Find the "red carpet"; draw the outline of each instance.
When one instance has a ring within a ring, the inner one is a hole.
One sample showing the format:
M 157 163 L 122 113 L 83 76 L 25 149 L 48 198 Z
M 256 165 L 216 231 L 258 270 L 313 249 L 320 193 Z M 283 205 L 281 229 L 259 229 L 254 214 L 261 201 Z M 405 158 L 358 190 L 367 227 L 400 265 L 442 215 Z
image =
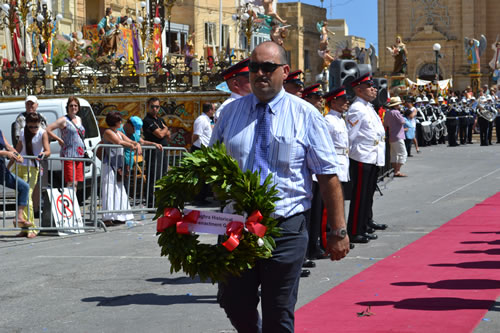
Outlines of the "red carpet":
M 471 332 L 500 295 L 500 193 L 497 193 L 439 228 L 332 289 L 296 311 L 296 332 L 426 332 L 452 333 Z M 360 317 L 356 314 L 365 310 L 369 307 L 373 315 Z

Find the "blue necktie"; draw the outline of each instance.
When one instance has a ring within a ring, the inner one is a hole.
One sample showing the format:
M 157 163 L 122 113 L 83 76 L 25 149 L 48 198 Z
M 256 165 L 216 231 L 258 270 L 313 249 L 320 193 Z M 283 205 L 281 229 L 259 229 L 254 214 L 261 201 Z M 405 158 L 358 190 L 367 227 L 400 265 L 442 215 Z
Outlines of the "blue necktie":
M 261 180 L 261 184 L 263 183 L 269 172 L 268 156 L 271 133 L 270 134 L 271 122 L 271 114 L 270 109 L 268 104 L 264 103 L 259 103 L 256 105 L 257 119 L 257 123 L 255 129 L 255 154 L 253 167 L 253 171 L 260 171 Z

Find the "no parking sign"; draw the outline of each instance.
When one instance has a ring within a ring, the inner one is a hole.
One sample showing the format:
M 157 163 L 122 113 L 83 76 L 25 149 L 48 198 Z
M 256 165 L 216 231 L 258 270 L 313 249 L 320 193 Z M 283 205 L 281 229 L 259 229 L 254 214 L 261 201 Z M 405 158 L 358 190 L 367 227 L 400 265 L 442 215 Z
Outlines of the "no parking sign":
M 49 199 L 51 203 L 51 209 L 56 228 L 69 228 L 64 230 L 58 231 L 59 234 L 78 233 L 84 233 L 83 227 L 84 227 L 79 205 L 76 195 L 74 192 L 73 188 L 64 188 L 63 193 L 58 189 L 47 189 Z

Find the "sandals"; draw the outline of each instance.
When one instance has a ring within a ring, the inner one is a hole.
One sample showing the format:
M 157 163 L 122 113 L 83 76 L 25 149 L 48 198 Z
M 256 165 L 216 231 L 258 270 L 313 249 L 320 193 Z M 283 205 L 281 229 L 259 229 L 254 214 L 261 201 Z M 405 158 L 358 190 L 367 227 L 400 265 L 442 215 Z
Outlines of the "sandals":
M 17 223 L 20 228 L 27 228 L 32 227 L 32 223 L 31 223 L 27 221 L 18 220 Z
M 104 225 L 107 227 L 115 226 L 115 225 L 112 220 L 105 220 L 107 221 L 103 221 Z

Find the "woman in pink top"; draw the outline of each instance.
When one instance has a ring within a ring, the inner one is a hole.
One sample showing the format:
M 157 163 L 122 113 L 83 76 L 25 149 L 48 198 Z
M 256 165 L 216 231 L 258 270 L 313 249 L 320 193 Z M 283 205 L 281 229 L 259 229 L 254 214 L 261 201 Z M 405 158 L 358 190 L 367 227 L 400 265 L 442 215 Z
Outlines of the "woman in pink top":
M 406 163 L 407 153 L 404 141 L 405 137 L 404 129 L 405 119 L 400 111 L 400 107 L 402 103 L 400 97 L 391 97 L 389 105 L 390 110 L 385 114 L 384 121 L 384 125 L 389 133 L 390 155 L 391 164 L 394 170 L 394 177 L 405 177 L 408 176 L 400 172 L 401 166 Z

